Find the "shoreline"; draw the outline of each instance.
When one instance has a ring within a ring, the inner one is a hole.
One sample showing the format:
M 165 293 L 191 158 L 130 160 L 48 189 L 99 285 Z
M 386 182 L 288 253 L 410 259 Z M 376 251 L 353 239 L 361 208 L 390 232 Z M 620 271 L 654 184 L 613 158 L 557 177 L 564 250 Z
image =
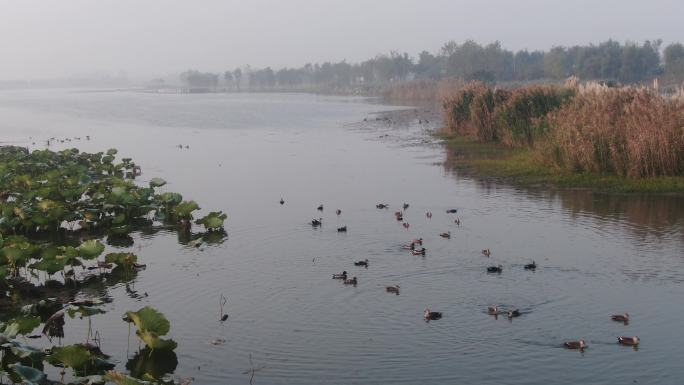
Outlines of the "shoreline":
M 513 149 L 500 144 L 481 143 L 469 138 L 448 133 L 443 128 L 433 132 L 433 136 L 442 140 L 446 152 L 445 167 L 466 175 L 487 179 L 492 179 L 515 186 L 550 189 L 585 189 L 600 193 L 635 194 L 684 195 L 684 176 L 674 177 L 660 177 L 632 178 L 590 173 L 573 173 L 554 169 L 538 160 L 531 149 Z

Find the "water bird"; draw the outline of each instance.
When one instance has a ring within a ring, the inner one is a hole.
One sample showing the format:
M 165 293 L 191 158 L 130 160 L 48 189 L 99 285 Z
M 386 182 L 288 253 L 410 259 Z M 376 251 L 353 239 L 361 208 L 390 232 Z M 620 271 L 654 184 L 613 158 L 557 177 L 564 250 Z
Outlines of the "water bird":
M 356 277 L 354 277 L 350 279 L 345 279 L 343 283 L 346 285 L 357 285 L 357 281 L 358 282 Z
M 536 263 L 533 259 L 532 263 L 528 264 L 527 263 L 524 267 L 525 270 L 535 270 L 537 267 Z
M 229 315 L 228 314 L 224 314 L 221 318 L 221 321 L 224 322 L 229 318 Z
M 417 244 L 422 245 L 423 243 L 423 239 L 421 238 L 417 238 L 419 239 L 414 239 L 410 242 L 413 244 Z
M 282 205 L 284 205 L 285 202 L 283 198 L 281 197 L 280 201 L 278 202 Z
M 337 231 L 340 232 L 347 232 L 347 227 L 345 224 L 345 226 L 337 228 Z
M 437 320 L 443 317 L 441 312 L 434 312 L 432 311 L 428 308 L 427 307 L 424 311 L 424 318 L 427 320 Z
M 432 219 L 432 213 L 428 211 L 427 213 L 426 211 L 426 217 L 430 219 L 431 217 Z
M 457 213 L 458 210 L 456 209 L 450 209 L 446 210 L 446 213 Z
M 425 256 L 426 254 L 426 249 L 424 248 L 420 248 L 422 249 L 415 249 L 411 250 L 411 253 L 414 255 L 418 255 Z
M 317 208 L 318 211 L 323 211 L 323 206 L 321 203 Z
M 389 207 L 389 205 L 387 204 L 381 203 L 376 205 L 376 208 L 381 209 L 385 209 Z
M 333 274 L 332 277 L 334 279 L 347 279 L 347 272 L 345 271 L 341 272 L 343 273 L 337 274 Z
M 623 313 L 625 314 L 615 314 L 611 316 L 611 319 L 614 321 L 622 322 L 626 323 L 629 322 L 629 318 L 630 318 L 628 313 Z
M 508 318 L 511 319 L 515 317 L 519 317 L 521 314 L 519 310 L 517 309 L 513 309 L 515 310 L 509 310 L 507 313 Z
M 487 272 L 490 273 L 502 273 L 502 265 L 497 265 L 499 266 L 490 266 L 487 268 Z
M 403 223 L 403 227 L 407 229 L 409 229 L 410 225 L 408 222 L 404 222 L 406 223 Z
M 488 307 L 488 314 L 491 315 L 497 315 L 499 314 L 499 310 L 498 306 L 494 306 L 492 307 Z
M 312 219 L 311 224 L 314 228 L 315 227 L 322 225 L 322 218 L 318 218 L 320 219 Z
M 456 218 L 454 221 L 455 224 L 460 227 L 460 224 L 461 222 L 459 218 Z
M 451 237 L 450 232 L 449 230 L 449 232 L 441 233 L 440 235 L 441 237 L 449 239 Z
M 399 285 L 394 285 L 396 286 L 386 286 L 386 291 L 390 293 L 395 293 L 393 294 L 399 295 L 400 287 Z
M 584 340 L 581 340 L 577 341 L 568 341 L 564 342 L 564 346 L 569 349 L 577 349 L 582 350 L 586 348 L 587 346 Z
M 369 261 L 370 260 L 366 259 L 365 260 L 354 262 L 354 265 L 357 266 L 361 266 L 368 267 L 369 263 Z
M 395 211 L 395 216 L 398 221 L 403 221 L 403 214 L 401 212 L 397 211 L 396 213 Z
M 484 256 L 489 257 L 490 257 L 491 253 L 490 249 L 486 248 L 488 249 L 483 249 L 481 252 Z
M 336 210 L 336 215 L 340 216 L 339 215 L 341 214 L 341 210 L 339 209 Z
M 409 206 L 409 204 L 407 203 L 403 203 L 403 209 L 406 210 Z
M 639 344 L 640 340 L 638 336 L 630 337 L 620 336 L 622 337 L 618 337 L 618 343 L 623 345 L 634 346 Z

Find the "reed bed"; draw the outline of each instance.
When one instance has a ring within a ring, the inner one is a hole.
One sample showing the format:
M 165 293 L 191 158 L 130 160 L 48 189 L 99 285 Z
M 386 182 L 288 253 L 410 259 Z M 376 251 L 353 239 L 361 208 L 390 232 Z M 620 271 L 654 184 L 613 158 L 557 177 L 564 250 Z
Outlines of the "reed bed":
M 585 172 L 634 178 L 684 175 L 684 98 L 676 96 L 667 98 L 650 89 L 639 87 L 610 87 L 596 83 L 581 84 L 575 81 L 562 86 L 532 86 L 509 90 L 496 89 L 480 83 L 470 83 L 443 99 L 446 127 L 451 133 L 472 138 L 482 143 L 499 143 L 511 147 L 531 149 L 538 161 L 567 172 Z

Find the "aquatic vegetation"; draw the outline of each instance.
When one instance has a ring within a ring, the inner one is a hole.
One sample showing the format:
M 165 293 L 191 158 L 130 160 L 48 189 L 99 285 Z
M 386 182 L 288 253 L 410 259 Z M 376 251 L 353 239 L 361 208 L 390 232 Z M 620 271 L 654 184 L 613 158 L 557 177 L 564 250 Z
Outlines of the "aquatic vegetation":
M 146 383 L 116 372 L 105 372 L 114 368 L 107 355 L 91 342 L 91 318 L 106 311 L 107 298 L 74 299 L 83 291 L 91 287 L 106 287 L 131 280 L 144 265 L 138 264 L 138 255 L 125 251 L 106 251 L 111 247 L 131 247 L 135 242 L 132 234 L 141 231 L 148 235 L 180 223 L 179 239 L 210 244 L 220 244 L 228 236 L 223 227 L 227 215 L 220 211 L 212 212 L 195 222 L 205 227 L 205 232 L 191 233 L 189 224 L 199 207 L 197 203 L 172 192 L 157 192 L 168 183 L 160 178 L 152 178 L 147 186 L 136 185 L 135 178 L 141 174 L 141 169 L 129 157 L 117 162 L 117 150 L 111 149 L 103 153 L 83 153 L 76 149 L 59 151 L 41 150 L 30 152 L 24 147 L 0 147 L 0 289 L 0 302 L 12 311 L 0 317 L 0 351 L 0 375 L 16 383 L 43 384 L 52 383 L 43 371 L 44 364 L 71 369 L 79 383 L 103 383 L 107 380 L 123 384 L 160 383 L 161 376 L 174 371 L 178 361 L 172 351 L 177 346 L 174 341 L 161 338 L 171 329 L 168 320 L 158 311 L 150 307 L 126 313 L 126 319 L 138 328 L 136 333 L 147 347 L 139 352 L 135 376 L 142 376 Z M 65 315 L 88 319 L 86 343 L 39 349 L 23 343 L 30 334 L 43 323 L 42 332 L 50 340 L 64 337 Z M 155 369 L 161 360 L 175 364 Z

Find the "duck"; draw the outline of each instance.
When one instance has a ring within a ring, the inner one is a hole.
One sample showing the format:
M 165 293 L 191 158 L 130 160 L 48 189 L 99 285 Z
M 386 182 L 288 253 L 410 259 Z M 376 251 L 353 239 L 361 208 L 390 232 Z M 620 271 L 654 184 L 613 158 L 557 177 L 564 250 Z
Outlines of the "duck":
M 639 344 L 640 340 L 638 336 L 630 337 L 620 336 L 622 337 L 618 337 L 618 343 L 623 345 L 634 346 Z
M 312 226 L 316 227 L 322 225 L 322 218 L 318 218 L 320 219 L 312 219 L 311 224 Z
M 341 214 L 341 210 L 339 209 L 336 210 L 336 215 L 340 216 L 339 215 Z
M 484 256 L 489 257 L 490 257 L 491 253 L 490 249 L 486 248 L 488 249 L 483 249 L 481 252 Z
M 406 222 L 402 224 L 403 227 L 407 229 L 409 229 L 410 225 L 408 222 Z
M 537 266 L 535 261 L 533 259 L 532 263 L 528 264 L 527 263 L 524 267 L 525 270 L 535 270 Z
M 403 221 L 403 216 L 401 215 L 397 215 L 396 217 L 397 221 Z
M 318 211 L 323 211 L 323 206 L 321 203 L 317 208 Z
M 432 213 L 428 211 L 427 213 L 426 211 L 426 216 L 428 219 L 432 218 Z
M 502 271 L 502 265 L 499 264 L 498 266 L 490 266 L 487 268 L 487 272 L 490 273 L 501 273 Z
M 425 256 L 426 254 L 426 249 L 424 248 L 420 248 L 422 249 L 415 249 L 411 250 L 411 253 L 414 255 L 418 255 Z
M 494 306 L 492 307 L 488 307 L 488 314 L 491 315 L 497 315 L 499 314 L 499 310 L 498 306 Z
M 446 213 L 457 213 L 458 210 L 456 209 L 450 209 L 446 210 Z
M 346 285 L 357 285 L 357 279 L 358 278 L 354 277 L 350 279 L 345 279 L 343 283 Z
M 389 205 L 387 204 L 381 203 L 376 205 L 376 208 L 381 209 L 385 209 L 389 207 Z
M 455 224 L 460 227 L 460 224 L 461 222 L 459 218 L 456 218 L 454 221 Z
M 368 267 L 369 263 L 368 259 L 365 259 L 365 260 L 354 262 L 354 265 L 357 266 L 361 266 Z
M 336 230 L 339 232 L 347 232 L 347 226 L 342 226 L 344 227 L 340 227 Z
M 422 245 L 423 243 L 423 239 L 421 238 L 417 238 L 419 239 L 413 239 L 411 242 L 411 244 L 417 244 Z
M 449 230 L 449 232 L 441 233 L 440 235 L 441 237 L 449 239 L 451 237 L 450 232 Z
M 432 311 L 428 308 L 427 307 L 424 311 L 424 318 L 427 320 L 437 320 L 443 317 L 441 312 L 434 312 Z
M 517 309 L 513 309 L 515 310 L 509 310 L 507 313 L 508 318 L 511 319 L 515 317 L 519 317 L 521 314 L 519 310 Z
M 337 274 L 333 274 L 332 277 L 334 279 L 347 279 L 347 273 L 348 272 L 344 271 L 341 273 Z
M 628 313 L 623 313 L 625 314 L 615 314 L 611 316 L 611 319 L 614 321 L 622 322 L 626 323 L 629 322 L 629 318 L 630 318 Z
M 396 286 L 386 286 L 386 291 L 389 293 L 393 293 L 397 295 L 399 295 L 400 287 L 399 285 L 394 285 Z
M 278 202 L 282 205 L 284 205 L 285 202 L 283 198 L 281 197 L 280 201 Z
M 403 203 L 403 208 L 405 211 L 408 207 L 409 209 L 409 204 L 407 203 Z
M 577 349 L 582 350 L 586 348 L 587 346 L 584 340 L 581 340 L 577 341 L 568 341 L 564 342 L 564 346 L 569 349 Z

